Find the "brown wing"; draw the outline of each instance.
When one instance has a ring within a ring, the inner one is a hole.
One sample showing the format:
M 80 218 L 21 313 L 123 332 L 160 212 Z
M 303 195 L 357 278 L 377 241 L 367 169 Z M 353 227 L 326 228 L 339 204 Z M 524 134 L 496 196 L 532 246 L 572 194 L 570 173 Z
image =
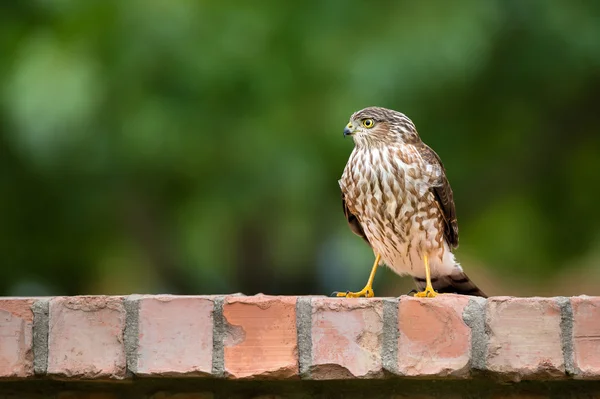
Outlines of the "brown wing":
M 445 225 L 444 236 L 451 248 L 457 248 L 459 239 L 458 232 L 458 227 L 455 206 L 453 198 L 453 193 L 446 175 L 444 167 L 441 160 L 435 151 L 422 142 L 416 146 L 423 159 L 429 164 L 440 168 L 441 174 L 438 181 L 431 189 L 436 199 L 437 204 L 441 211 L 443 216 Z
M 347 220 L 349 226 L 352 231 L 357 235 L 362 238 L 370 245 L 370 244 L 358 219 L 348 208 L 342 191 L 342 204 L 345 216 Z

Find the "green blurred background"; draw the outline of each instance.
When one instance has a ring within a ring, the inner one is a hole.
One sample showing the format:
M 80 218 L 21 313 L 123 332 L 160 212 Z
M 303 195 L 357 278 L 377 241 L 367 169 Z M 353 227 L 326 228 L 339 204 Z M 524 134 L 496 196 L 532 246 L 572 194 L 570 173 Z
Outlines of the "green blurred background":
M 434 148 L 445 163 L 456 200 L 461 244 L 456 255 L 470 276 L 490 295 L 553 295 L 600 294 L 600 38 L 600 2 L 535 0 L 453 1 L 364 1 L 353 0 L 288 2 L 131 0 L 127 1 L 40 0 L 3 2 L 0 18 L 0 295 L 27 295 L 163 293 L 329 294 L 332 290 L 361 289 L 373 263 L 370 248 L 350 232 L 342 213 L 338 180 L 354 143 L 341 135 L 351 113 L 371 104 L 403 111 L 414 121 L 424 141 Z M 376 277 L 376 295 L 398 295 L 412 289 L 412 282 L 384 269 Z

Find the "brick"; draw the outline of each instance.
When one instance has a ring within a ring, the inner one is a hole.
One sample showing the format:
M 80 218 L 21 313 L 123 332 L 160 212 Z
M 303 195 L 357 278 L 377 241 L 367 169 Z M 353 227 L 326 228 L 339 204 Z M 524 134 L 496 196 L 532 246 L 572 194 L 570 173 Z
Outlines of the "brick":
M 312 346 L 312 364 L 310 368 L 310 375 L 312 379 L 372 378 L 382 376 L 382 364 L 381 351 L 383 328 L 383 304 L 381 300 L 360 298 L 350 299 L 319 298 L 312 300 L 312 328 L 311 332 Z
M 33 364 L 33 313 L 30 307 L 34 304 L 34 299 L 22 299 L 0 299 L 0 379 L 7 378 L 24 378 L 34 375 Z
M 211 373 L 212 365 L 213 333 L 213 302 L 210 298 L 189 296 L 181 297 L 163 295 L 146 297 L 139 300 L 138 353 L 136 375 L 157 377 L 207 375 Z
M 576 378 L 587 379 L 600 379 L 600 297 L 588 297 L 582 296 L 571 298 L 571 302 L 573 311 L 573 341 L 574 363 L 576 371 Z
M 120 379 L 126 376 L 126 360 L 123 335 L 126 315 L 121 297 L 59 297 L 51 299 L 49 307 L 48 368 L 48 374 L 58 377 L 92 379 Z
M 498 373 L 501 378 L 514 380 L 565 377 L 565 368 L 561 340 L 561 313 L 560 308 L 556 300 L 548 298 L 525 298 L 498 297 L 488 299 L 486 314 L 486 327 L 489 333 L 489 339 L 486 360 L 488 369 Z
M 259 295 L 252 297 L 242 297 L 234 296 L 226 297 L 223 308 L 223 315 L 225 324 L 224 353 L 224 366 L 225 374 L 231 378 L 267 378 L 278 379 L 298 377 L 297 337 L 296 322 L 296 297 L 276 297 Z
M 399 334 L 398 343 L 398 371 L 401 375 L 412 376 L 467 376 L 469 372 L 471 341 L 471 329 L 464 323 L 462 315 L 469 302 L 469 297 L 450 294 L 444 294 L 434 298 L 426 298 L 402 297 L 399 304 L 398 323 Z

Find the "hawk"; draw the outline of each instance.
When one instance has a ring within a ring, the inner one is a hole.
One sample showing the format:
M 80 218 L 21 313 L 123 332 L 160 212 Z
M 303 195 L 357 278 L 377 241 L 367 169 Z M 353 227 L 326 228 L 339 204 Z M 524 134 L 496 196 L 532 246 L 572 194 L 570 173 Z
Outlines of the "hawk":
M 452 250 L 458 247 L 458 229 L 453 194 L 439 156 L 421 140 L 412 121 L 402 113 L 381 107 L 369 107 L 354 113 L 344 130 L 344 137 L 351 136 L 355 145 L 339 182 L 342 193 L 343 210 L 351 230 L 366 241 L 374 251 L 375 259 L 367 285 L 360 292 L 335 292 L 336 297 L 374 297 L 372 285 L 378 265 L 382 262 L 399 275 L 409 275 L 413 277 L 419 290 L 414 296 L 421 297 L 434 297 L 439 293 L 454 293 L 485 297 L 484 293 L 469 279 L 455 259 Z

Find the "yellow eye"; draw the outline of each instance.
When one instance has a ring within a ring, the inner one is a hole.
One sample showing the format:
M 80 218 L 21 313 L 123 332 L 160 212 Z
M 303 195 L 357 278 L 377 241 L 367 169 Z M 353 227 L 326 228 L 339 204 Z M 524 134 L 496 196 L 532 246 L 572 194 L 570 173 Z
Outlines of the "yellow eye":
M 362 124 L 364 127 L 369 129 L 373 127 L 374 125 L 374 121 L 371 119 L 364 119 L 363 121 L 362 119 Z

